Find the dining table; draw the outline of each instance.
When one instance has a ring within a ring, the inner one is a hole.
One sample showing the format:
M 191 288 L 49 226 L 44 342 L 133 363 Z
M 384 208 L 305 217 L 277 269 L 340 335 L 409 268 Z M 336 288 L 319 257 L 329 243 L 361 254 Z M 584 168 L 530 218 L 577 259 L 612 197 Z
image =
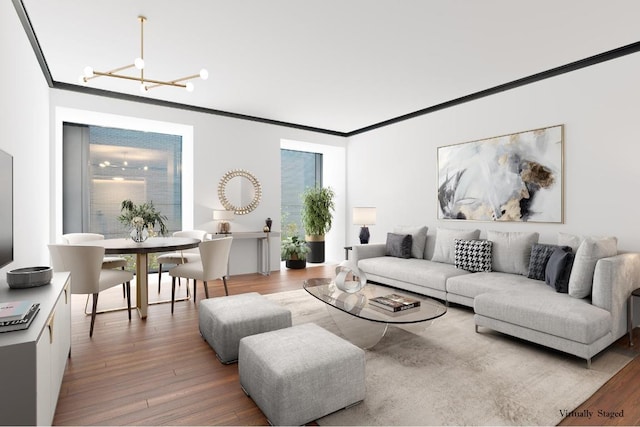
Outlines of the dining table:
M 195 248 L 199 246 L 200 240 L 194 238 L 182 237 L 150 237 L 142 242 L 136 242 L 129 238 L 116 238 L 83 242 L 82 245 L 99 246 L 105 247 L 105 254 L 111 255 L 118 254 L 136 254 L 136 308 L 141 318 L 146 318 L 149 304 L 148 297 L 148 254 L 153 253 L 178 251 Z

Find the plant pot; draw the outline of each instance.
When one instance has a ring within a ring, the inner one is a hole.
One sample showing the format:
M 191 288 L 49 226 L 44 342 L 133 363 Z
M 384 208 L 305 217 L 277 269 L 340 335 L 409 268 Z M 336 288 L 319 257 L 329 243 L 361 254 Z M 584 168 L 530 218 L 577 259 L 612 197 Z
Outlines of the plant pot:
M 325 246 L 324 235 L 320 236 L 316 235 L 306 235 L 305 239 L 310 250 L 310 251 L 307 255 L 307 261 L 311 263 L 321 263 L 325 262 Z
M 285 261 L 285 264 L 287 268 L 292 269 L 302 269 L 306 268 L 306 261 L 305 259 L 299 260 L 301 259 L 292 260 L 294 259 L 290 259 Z

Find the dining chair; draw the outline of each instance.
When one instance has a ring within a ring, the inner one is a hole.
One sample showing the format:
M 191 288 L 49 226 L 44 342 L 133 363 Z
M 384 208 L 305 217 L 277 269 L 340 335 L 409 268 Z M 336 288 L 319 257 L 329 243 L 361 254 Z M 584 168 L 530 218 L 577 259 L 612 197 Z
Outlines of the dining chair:
M 64 243 L 69 244 L 75 244 L 98 240 L 104 240 L 104 235 L 96 233 L 68 233 L 62 235 Z M 127 261 L 124 257 L 106 256 L 103 259 L 102 268 L 110 269 L 119 268 L 123 270 L 127 267 Z M 123 282 L 123 299 L 126 295 L 125 285 Z
M 219 279 L 222 279 L 226 295 L 228 295 L 226 276 L 228 269 L 228 261 L 233 237 L 222 238 L 204 241 L 199 244 L 200 261 L 181 264 L 168 271 L 172 278 L 171 314 L 174 310 L 175 294 L 175 279 L 180 277 L 193 280 L 194 285 L 193 294 L 194 303 L 196 303 L 196 290 L 197 280 L 203 280 L 206 298 L 209 298 L 208 286 L 207 282 Z
M 198 248 L 159 255 L 157 259 L 158 265 L 158 294 L 161 290 L 161 282 L 162 268 L 163 264 L 167 264 L 178 265 L 189 262 L 196 262 L 200 260 L 200 254 Z M 207 232 L 202 230 L 184 230 L 182 231 L 177 231 L 173 233 L 173 237 L 185 237 L 194 238 L 200 240 L 201 242 L 205 240 Z
M 105 252 L 104 246 L 71 245 L 67 244 L 48 244 L 54 271 L 69 271 L 71 276 L 71 294 L 92 294 L 93 302 L 91 316 L 90 334 L 92 338 L 97 310 L 97 305 L 99 292 L 123 283 L 125 284 L 129 320 L 131 320 L 131 300 L 130 283 L 134 276 L 131 272 L 115 269 L 102 269 L 102 263 Z

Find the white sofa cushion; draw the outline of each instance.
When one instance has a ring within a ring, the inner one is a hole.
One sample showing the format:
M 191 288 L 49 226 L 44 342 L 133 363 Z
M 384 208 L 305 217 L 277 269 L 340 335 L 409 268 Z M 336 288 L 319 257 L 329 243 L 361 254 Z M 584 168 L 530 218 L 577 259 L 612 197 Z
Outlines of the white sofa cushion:
M 487 240 L 493 241 L 492 264 L 492 271 L 511 273 L 527 276 L 528 272 L 532 246 L 538 242 L 539 233 L 535 232 L 513 232 L 487 231 Z
M 509 273 L 491 272 L 478 272 L 476 273 L 460 276 L 452 277 L 447 280 L 446 289 L 448 293 L 463 296 L 469 298 L 474 298 L 481 294 L 537 285 L 542 282 L 522 276 Z
M 411 257 L 423 259 L 424 255 L 426 243 L 428 228 L 425 226 L 418 227 L 414 226 L 396 226 L 393 232 L 399 234 L 412 234 L 412 240 Z
M 455 264 L 455 239 L 470 240 L 477 240 L 480 234 L 480 230 L 467 230 L 442 228 L 438 227 L 437 229 L 435 246 L 432 261 L 450 264 Z
M 613 237 L 585 237 L 576 252 L 574 261 L 569 281 L 569 295 L 575 298 L 584 298 L 591 295 L 593 282 L 594 273 L 597 261 L 602 258 L 613 256 L 617 254 L 617 238 Z
M 358 261 L 358 269 L 368 275 L 374 275 L 392 279 L 442 291 L 446 291 L 445 284 L 448 278 L 455 276 L 469 273 L 463 270 L 457 269 L 452 265 L 434 262 L 428 260 L 411 258 L 406 259 L 391 257 L 372 258 L 362 259 Z

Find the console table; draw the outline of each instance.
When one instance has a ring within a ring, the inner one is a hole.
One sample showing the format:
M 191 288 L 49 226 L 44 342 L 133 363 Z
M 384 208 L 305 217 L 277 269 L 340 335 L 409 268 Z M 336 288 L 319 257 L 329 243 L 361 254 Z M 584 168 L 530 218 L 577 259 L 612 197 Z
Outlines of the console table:
M 0 425 L 51 425 L 54 415 L 67 360 L 70 354 L 71 332 L 71 301 L 69 273 L 54 273 L 51 283 L 40 287 L 25 289 L 10 289 L 4 280 L 0 280 L 0 301 L 10 301 L 27 300 L 40 304 L 40 310 L 28 329 L 1 333 L 0 340 Z
M 270 267 L 271 259 L 270 240 L 271 234 L 275 237 L 281 236 L 279 232 L 264 232 L 260 231 L 258 232 L 235 232 L 228 234 L 222 234 L 216 233 L 210 234 L 210 238 L 213 239 L 231 236 L 234 240 L 239 239 L 257 239 L 258 247 L 257 249 L 258 253 L 258 273 L 265 275 L 270 275 L 271 268 Z

